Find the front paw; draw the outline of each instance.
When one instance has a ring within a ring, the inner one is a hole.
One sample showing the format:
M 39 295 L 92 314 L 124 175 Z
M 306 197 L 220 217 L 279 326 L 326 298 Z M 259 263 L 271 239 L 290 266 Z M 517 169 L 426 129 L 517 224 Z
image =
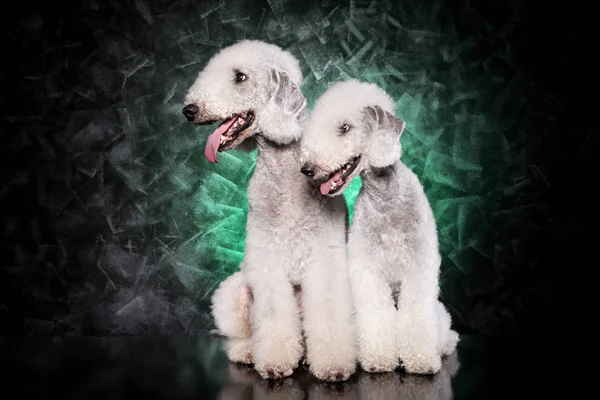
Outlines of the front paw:
M 359 355 L 359 362 L 363 370 L 373 373 L 391 372 L 397 369 L 399 365 L 399 361 L 392 348 L 389 351 L 365 352 Z
M 397 327 L 397 345 L 398 351 L 397 355 L 401 362 L 406 373 L 428 375 L 437 373 L 441 367 L 441 355 L 439 343 L 440 339 L 437 334 L 435 317 L 421 316 L 420 314 L 406 311 L 403 315 L 403 317 L 399 319 Z
M 225 348 L 227 356 L 230 361 L 235 363 L 246 364 L 252 364 L 252 360 L 251 343 L 249 339 L 228 339 L 225 343 Z
M 322 351 L 313 353 L 314 355 L 309 356 L 308 362 L 310 371 L 317 379 L 328 382 L 342 382 L 347 380 L 356 370 L 356 363 L 353 349 L 340 349 L 336 350 L 330 348 L 330 350 Z
M 441 369 L 441 356 L 434 353 L 420 353 L 412 353 L 401 355 L 400 358 L 406 373 L 413 374 L 434 375 Z
M 356 365 L 357 351 L 353 335 L 344 334 L 351 331 L 350 329 L 337 335 L 335 340 L 323 339 L 323 336 L 315 334 L 311 337 L 307 338 L 307 363 L 312 374 L 319 380 L 330 382 L 340 382 L 345 381 L 356 371 Z
M 399 365 L 393 331 L 388 331 L 386 335 L 381 334 L 363 335 L 359 343 L 359 351 L 358 360 L 363 370 L 374 373 L 391 372 L 397 369 Z
M 268 344 L 259 348 L 255 356 L 255 368 L 263 379 L 280 379 L 291 375 L 297 366 L 302 355 L 302 345 L 289 340 L 272 341 Z
M 283 364 L 275 363 L 264 363 L 266 364 L 257 365 L 256 369 L 260 376 L 264 379 L 279 379 L 291 376 L 296 366 L 290 363 Z
M 355 372 L 355 365 L 350 366 L 327 366 L 317 367 L 311 366 L 310 369 L 311 373 L 318 379 L 323 381 L 332 382 L 342 382 L 348 380 L 351 375 Z

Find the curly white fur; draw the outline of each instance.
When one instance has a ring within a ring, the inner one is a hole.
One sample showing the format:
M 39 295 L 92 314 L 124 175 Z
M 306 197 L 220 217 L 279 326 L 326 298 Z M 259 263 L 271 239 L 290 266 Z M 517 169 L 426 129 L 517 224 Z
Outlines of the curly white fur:
M 247 194 L 249 203 L 245 252 L 240 274 L 233 274 L 220 285 L 213 297 L 213 313 L 218 330 L 230 339 L 226 347 L 230 361 L 252 363 L 263 378 L 280 378 L 291 374 L 304 353 L 303 342 L 306 346 L 306 360 L 316 378 L 330 381 L 345 380 L 356 370 L 356 350 L 346 250 L 347 210 L 343 198 L 326 198 L 300 174 L 299 139 L 308 114 L 305 99 L 299 89 L 303 79 L 297 61 L 292 55 L 276 46 L 257 41 L 243 41 L 221 51 L 210 60 L 189 91 L 185 104 L 198 106 L 198 113 L 192 122 L 199 123 L 223 119 L 250 110 L 256 114 L 254 122 L 244 132 L 244 144 L 253 142 L 259 147 L 255 171 L 250 180 Z M 240 71 L 247 77 L 241 82 L 236 82 L 235 77 Z M 301 308 L 295 297 L 301 287 Z
M 284 72 L 298 89 L 301 85 L 303 80 L 298 60 L 291 54 L 275 45 L 255 40 L 244 40 L 223 49 L 211 58 L 188 91 L 184 104 L 195 104 L 201 106 L 201 115 L 208 119 L 219 119 L 251 109 L 257 113 L 261 131 L 274 143 L 287 144 L 300 139 L 302 128 L 297 119 L 297 114 L 291 115 L 282 110 L 280 106 L 270 101 L 275 83 L 272 77 L 272 72 Z M 236 84 L 233 77 L 239 72 L 248 76 L 248 81 L 243 84 Z
M 421 184 L 415 174 L 400 161 L 401 150 L 399 138 L 404 129 L 404 123 L 393 115 L 394 104 L 391 98 L 378 86 L 353 80 L 335 84 L 317 101 L 307 124 L 302 141 L 303 160 L 313 167 L 315 182 L 325 181 L 337 170 L 358 156 L 355 170 L 350 169 L 346 178 L 331 189 L 331 195 L 340 195 L 358 173 L 363 181 L 363 187 L 356 200 L 353 221 L 350 229 L 348 245 L 351 285 L 356 313 L 360 364 L 368 371 L 392 371 L 401 361 L 408 373 L 432 374 L 439 370 L 442 356 L 453 352 L 459 337 L 451 328 L 450 315 L 438 300 L 439 288 L 438 279 L 441 260 L 438 249 L 437 231 L 434 216 Z

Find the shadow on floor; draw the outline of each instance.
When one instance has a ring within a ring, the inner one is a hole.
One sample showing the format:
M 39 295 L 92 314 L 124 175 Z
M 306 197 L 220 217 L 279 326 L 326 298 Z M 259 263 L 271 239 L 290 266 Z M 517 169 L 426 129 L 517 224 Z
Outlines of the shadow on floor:
M 556 347 L 548 347 L 540 336 L 526 340 L 515 338 L 490 338 L 465 335 L 461 339 L 456 352 L 445 359 L 441 370 L 434 376 L 407 375 L 401 372 L 372 374 L 358 370 L 347 382 L 331 384 L 317 381 L 304 367 L 298 368 L 290 378 L 274 381 L 262 380 L 252 367 L 229 363 L 224 353 L 222 339 L 207 336 L 195 337 L 145 337 L 81 338 L 69 337 L 10 339 L 0 339 L 0 360 L 3 365 L 3 388 L 8 394 L 11 390 L 24 395 L 35 395 L 47 398 L 58 396 L 66 400 L 102 398 L 117 399 L 217 399 L 221 400 L 270 399 L 312 400 L 319 399 L 501 399 L 546 394 L 555 395 L 561 386 L 567 385 L 569 391 L 584 390 L 588 380 L 583 379 L 581 370 L 576 370 L 577 382 L 570 377 L 573 363 L 564 355 L 575 354 Z

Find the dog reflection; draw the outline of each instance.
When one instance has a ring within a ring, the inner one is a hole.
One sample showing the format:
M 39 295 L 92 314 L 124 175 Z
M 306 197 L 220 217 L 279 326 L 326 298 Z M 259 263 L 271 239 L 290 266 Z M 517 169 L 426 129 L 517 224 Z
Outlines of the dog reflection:
M 328 383 L 316 380 L 305 368 L 298 368 L 294 374 L 288 378 L 279 380 L 264 380 L 249 366 L 229 363 L 229 380 L 221 392 L 219 400 L 252 400 L 264 399 L 317 400 L 350 399 L 354 400 L 369 399 L 390 399 L 448 400 L 453 398 L 452 387 L 451 383 L 459 368 L 456 352 L 443 359 L 442 367 L 438 373 L 431 376 L 404 374 L 400 372 L 380 373 L 367 373 L 360 370 L 346 382 L 338 383 Z

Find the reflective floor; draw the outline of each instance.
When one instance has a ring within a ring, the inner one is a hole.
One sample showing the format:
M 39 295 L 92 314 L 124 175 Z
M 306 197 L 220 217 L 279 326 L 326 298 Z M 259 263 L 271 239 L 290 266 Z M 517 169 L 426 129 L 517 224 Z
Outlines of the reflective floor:
M 5 391 L 13 384 L 20 395 L 35 394 L 49 396 L 60 395 L 62 399 L 124 398 L 205 399 L 468 399 L 523 398 L 557 393 L 563 383 L 568 383 L 571 396 L 576 388 L 583 389 L 586 380 L 573 385 L 573 381 L 565 381 L 564 363 L 558 361 L 556 350 L 548 351 L 536 340 L 490 339 L 464 335 L 455 354 L 445 359 L 441 372 L 431 377 L 407 375 L 400 372 L 381 374 L 370 374 L 359 371 L 346 383 L 330 384 L 318 382 L 300 367 L 291 377 L 278 381 L 264 381 L 250 368 L 229 363 L 223 353 L 221 339 L 212 337 L 190 338 L 44 338 L 0 341 L 0 363 L 5 365 L 2 386 Z

